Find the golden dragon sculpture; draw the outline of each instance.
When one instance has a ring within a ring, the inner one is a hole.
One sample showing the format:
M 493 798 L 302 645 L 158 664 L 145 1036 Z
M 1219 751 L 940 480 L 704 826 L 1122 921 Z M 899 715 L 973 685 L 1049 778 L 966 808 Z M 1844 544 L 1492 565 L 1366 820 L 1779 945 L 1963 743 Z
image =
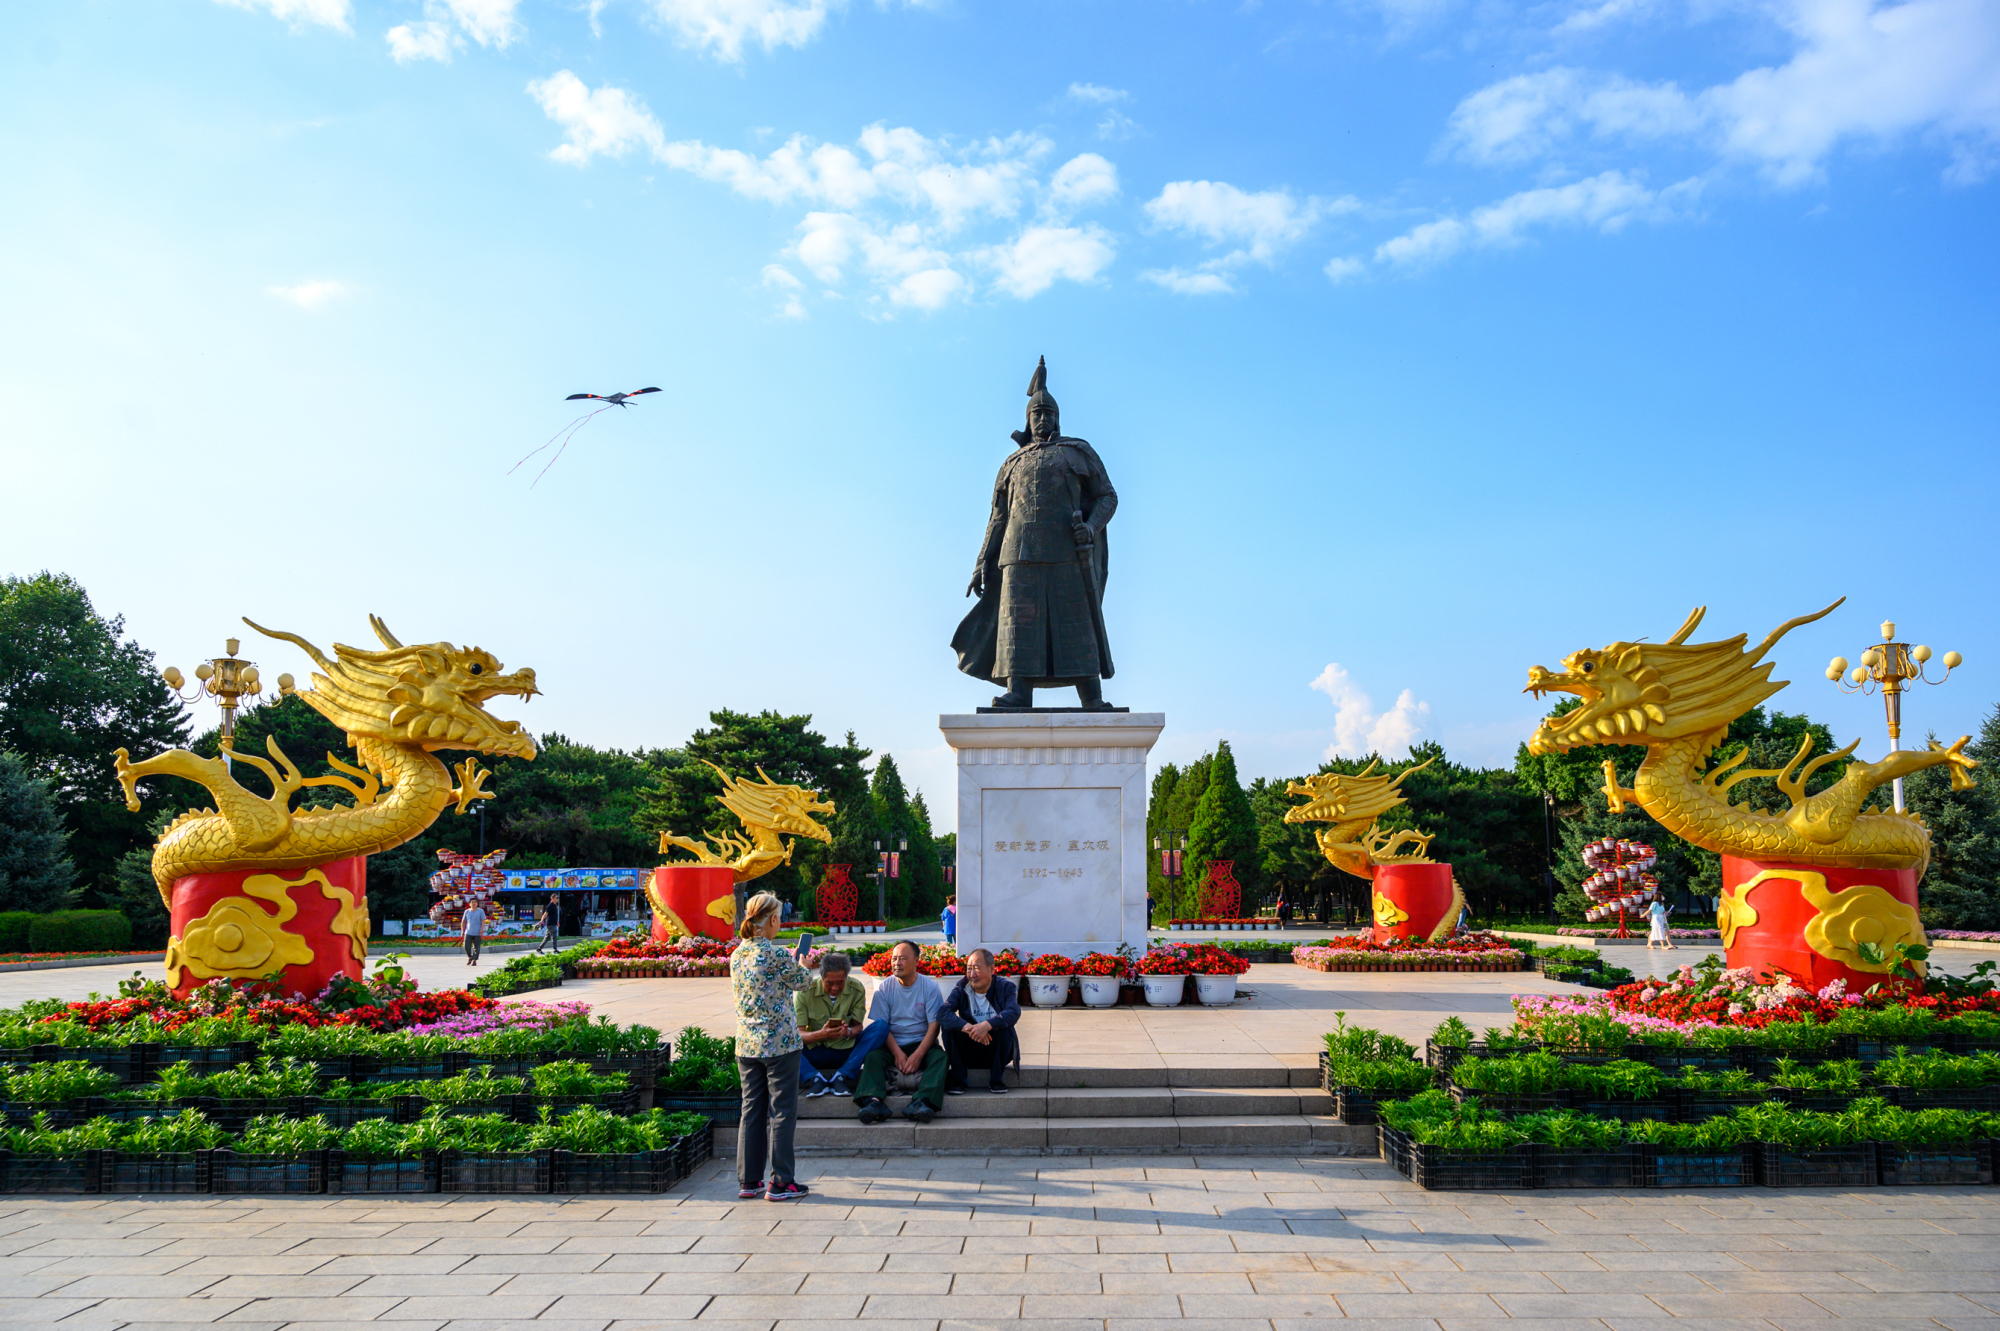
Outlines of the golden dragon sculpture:
M 483 703 L 498 695 L 533 696 L 537 691 L 532 668 L 507 674 L 489 652 L 442 643 L 404 647 L 372 614 L 369 620 L 386 651 L 365 651 L 336 643 L 332 660 L 303 638 L 244 621 L 262 634 L 301 646 L 320 668 L 300 698 L 345 732 L 359 759 L 358 767 L 328 753 L 328 762 L 344 775 L 305 778 L 272 738 L 266 744 L 271 761 L 231 750 L 229 760 L 252 765 L 272 781 L 273 795 L 262 797 L 237 784 L 226 761 L 175 749 L 134 764 L 124 749 L 116 751 L 116 770 L 131 809 L 139 809 L 135 783 L 150 776 L 173 775 L 204 785 L 216 801 L 215 809 L 185 812 L 159 837 L 151 864 L 155 880 L 169 909 L 174 880 L 189 874 L 244 869 L 299 869 L 347 857 L 387 851 L 420 835 L 447 806 L 463 813 L 474 800 L 494 797 L 482 786 L 488 774 L 470 757 L 457 766 L 458 787 L 433 750 L 457 750 L 533 759 L 536 744 L 516 721 L 501 721 L 486 713 Z M 293 811 L 289 801 L 301 788 L 334 786 L 354 796 L 353 806 Z
M 1784 688 L 1789 681 L 1771 681 L 1766 654 L 1789 630 L 1821 618 L 1843 603 L 1844 598 L 1816 613 L 1788 620 L 1747 651 L 1745 634 L 1710 643 L 1688 644 L 1706 609 L 1699 606 L 1664 644 L 1620 642 L 1568 654 L 1560 672 L 1533 666 L 1526 691 L 1574 693 L 1583 705 L 1542 722 L 1528 742 L 1530 753 L 1545 754 L 1598 744 L 1642 745 L 1648 749 L 1631 789 L 1619 786 L 1612 762 L 1605 762 L 1605 792 L 1614 813 L 1634 802 L 1669 831 L 1698 846 L 1744 859 L 1859 868 L 1925 870 L 1930 854 L 1930 834 L 1918 817 L 1886 810 L 1863 811 L 1878 785 L 1940 764 L 1949 767 L 1953 789 L 1970 789 L 1977 761 L 1963 753 L 1969 735 L 1950 746 L 1892 752 L 1877 763 L 1853 760 L 1855 745 L 1806 761 L 1814 743 L 1808 735 L 1791 761 L 1782 769 L 1741 769 L 1748 751 L 1710 767 L 1731 721 Z M 1772 777 L 1791 803 L 1789 811 L 1776 815 L 1732 804 L 1728 793 L 1736 784 L 1757 777 Z M 1808 797 L 1805 783 L 1821 766 L 1847 759 L 1846 771 L 1830 788 Z
M 1398 788 L 1405 778 L 1430 766 L 1435 757 L 1394 775 L 1374 775 L 1379 758 L 1358 774 L 1324 773 L 1287 784 L 1287 796 L 1306 798 L 1306 803 L 1286 810 L 1286 823 L 1331 823 L 1329 827 L 1312 829 L 1323 855 L 1338 869 L 1373 882 L 1377 865 L 1431 863 L 1427 852 L 1434 835 L 1407 829 L 1377 831 L 1375 821 L 1406 801 Z M 1452 882 L 1453 901 L 1431 936 L 1433 942 L 1450 934 L 1465 900 L 1454 876 Z M 1378 891 L 1372 902 L 1377 921 L 1391 926 L 1409 917 Z
M 661 832 L 658 851 L 665 854 L 676 848 L 692 853 L 699 864 L 730 867 L 735 885 L 754 880 L 791 861 L 796 836 L 831 842 L 831 832 L 814 820 L 814 815 L 833 816 L 837 807 L 817 792 L 772 781 L 760 766 L 756 770 L 760 784 L 731 776 L 714 763 L 703 760 L 723 780 L 724 790 L 718 801 L 741 822 L 748 836 L 725 832 L 705 838 L 707 845 L 671 832 Z M 649 878 L 646 890 L 656 912 L 680 934 L 692 934 L 678 916 L 662 901 Z M 719 897 L 707 905 L 709 913 L 719 919 L 734 919 L 734 897 Z

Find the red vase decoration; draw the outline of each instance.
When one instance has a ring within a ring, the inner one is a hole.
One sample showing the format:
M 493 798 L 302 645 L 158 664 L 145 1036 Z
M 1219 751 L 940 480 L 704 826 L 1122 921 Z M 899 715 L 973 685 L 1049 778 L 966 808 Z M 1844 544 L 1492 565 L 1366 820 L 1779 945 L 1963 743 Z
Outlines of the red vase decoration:
M 851 866 L 847 864 L 832 864 L 827 866 L 826 872 L 816 891 L 814 905 L 815 922 L 823 924 L 849 923 L 857 919 L 858 895 L 857 885 L 849 878 Z
M 170 939 L 164 964 L 174 993 L 183 995 L 211 979 L 275 979 L 289 991 L 315 997 L 337 974 L 361 979 L 370 931 L 366 889 L 366 856 L 355 856 L 307 868 L 281 871 L 243 870 L 190 874 L 175 880 L 171 894 Z
M 1240 917 L 1241 889 L 1233 875 L 1233 861 L 1210 861 L 1207 867 L 1207 878 L 1201 890 L 1199 917 L 1203 919 L 1232 920 Z
M 1426 940 L 1443 926 L 1449 929 L 1455 901 L 1452 872 L 1450 864 L 1419 862 L 1377 865 L 1373 875 L 1374 941 L 1382 945 L 1394 940 Z
M 1760 979 L 1769 980 L 1781 972 L 1815 992 L 1837 979 L 1846 981 L 1849 992 L 1858 993 L 1892 978 L 1898 944 L 1923 944 L 1926 938 L 1917 912 L 1917 869 L 1871 869 L 1764 862 L 1722 855 L 1723 891 L 1717 917 L 1729 967 L 1750 967 Z M 1871 943 L 1883 959 L 1870 962 L 1861 945 Z
M 663 942 L 686 936 L 703 936 L 725 941 L 734 938 L 735 902 L 733 869 L 727 865 L 672 864 L 656 867 L 647 889 L 654 911 L 652 937 Z

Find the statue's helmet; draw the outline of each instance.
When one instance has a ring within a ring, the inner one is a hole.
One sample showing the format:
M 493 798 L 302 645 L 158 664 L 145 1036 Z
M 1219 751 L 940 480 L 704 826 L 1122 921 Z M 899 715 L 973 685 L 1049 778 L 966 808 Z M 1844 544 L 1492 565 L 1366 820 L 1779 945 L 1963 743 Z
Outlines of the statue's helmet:
M 1045 357 L 1038 358 L 1038 363 L 1027 389 L 1027 412 L 1029 424 L 1032 425 L 1033 412 L 1037 406 L 1044 407 L 1059 420 L 1059 409 L 1055 399 L 1046 390 L 1046 368 Z

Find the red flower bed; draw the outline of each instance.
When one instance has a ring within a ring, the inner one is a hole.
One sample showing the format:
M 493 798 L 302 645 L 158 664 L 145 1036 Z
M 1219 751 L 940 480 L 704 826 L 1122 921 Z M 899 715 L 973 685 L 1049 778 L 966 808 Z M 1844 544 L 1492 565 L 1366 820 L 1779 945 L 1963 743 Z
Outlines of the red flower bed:
M 1329 951 L 1345 951 L 1379 953 L 1389 956 L 1399 952 L 1448 952 L 1465 954 L 1469 956 L 1491 952 L 1518 952 L 1518 946 L 1490 932 L 1469 932 L 1454 935 L 1440 942 L 1433 943 L 1418 939 L 1394 938 L 1386 944 L 1377 944 L 1369 933 L 1335 938 L 1314 945 Z
M 1191 973 L 1202 975 L 1240 975 L 1249 971 L 1251 963 L 1213 945 L 1205 944 L 1195 944 L 1181 949 L 1187 954 L 1191 967 Z
M 1028 961 L 1024 969 L 1026 974 L 1034 976 L 1074 976 L 1076 963 L 1069 957 L 1059 954 L 1041 954 Z
M 142 987 L 142 991 L 114 999 L 72 1002 L 63 1011 L 41 1019 L 43 1024 L 70 1022 L 96 1030 L 117 1029 L 145 1016 L 168 1034 L 193 1021 L 210 1017 L 238 1018 L 270 1030 L 286 1025 L 354 1025 L 377 1031 L 394 1031 L 496 1006 L 496 1001 L 459 989 L 425 992 L 406 991 L 394 996 L 351 981 L 345 986 L 329 986 L 329 995 L 309 1001 L 277 996 L 277 985 L 217 980 L 197 988 L 184 999 L 174 999 L 163 985 Z
M 707 938 L 682 938 L 669 943 L 647 938 L 616 937 L 606 942 L 589 960 L 607 960 L 713 958 L 728 959 L 736 944 Z
M 1127 977 L 1131 971 L 1131 962 L 1126 958 L 1115 954 L 1099 952 L 1089 952 L 1074 962 L 1074 973 L 1079 976 L 1098 978 Z
M 1165 975 L 1185 975 L 1194 973 L 1194 966 L 1187 949 L 1175 948 L 1149 950 L 1140 960 L 1137 970 L 1142 974 Z
M 950 978 L 963 975 L 965 971 L 964 960 L 953 948 L 945 945 L 919 947 L 918 972 L 940 978 Z M 1007 948 L 994 954 L 994 973 L 1005 976 L 1017 976 L 1023 973 L 1024 963 L 1015 949 Z M 892 951 L 885 951 L 869 958 L 862 966 L 864 973 L 878 978 L 893 974 Z

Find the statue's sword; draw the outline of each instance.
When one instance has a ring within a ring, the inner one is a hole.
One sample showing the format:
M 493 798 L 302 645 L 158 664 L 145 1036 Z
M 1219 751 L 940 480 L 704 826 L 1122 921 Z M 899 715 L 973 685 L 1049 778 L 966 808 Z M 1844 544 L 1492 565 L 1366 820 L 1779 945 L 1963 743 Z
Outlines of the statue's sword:
M 1095 581 L 1092 560 L 1094 541 L 1092 546 L 1080 546 L 1077 551 L 1077 557 L 1085 583 L 1086 601 L 1089 607 L 1094 632 L 1101 651 L 1108 640 L 1104 625 L 1098 591 Z M 1084 517 L 1082 510 L 1073 510 L 1072 525 L 1083 523 Z M 1100 662 L 1100 677 L 1102 672 L 1102 662 Z

